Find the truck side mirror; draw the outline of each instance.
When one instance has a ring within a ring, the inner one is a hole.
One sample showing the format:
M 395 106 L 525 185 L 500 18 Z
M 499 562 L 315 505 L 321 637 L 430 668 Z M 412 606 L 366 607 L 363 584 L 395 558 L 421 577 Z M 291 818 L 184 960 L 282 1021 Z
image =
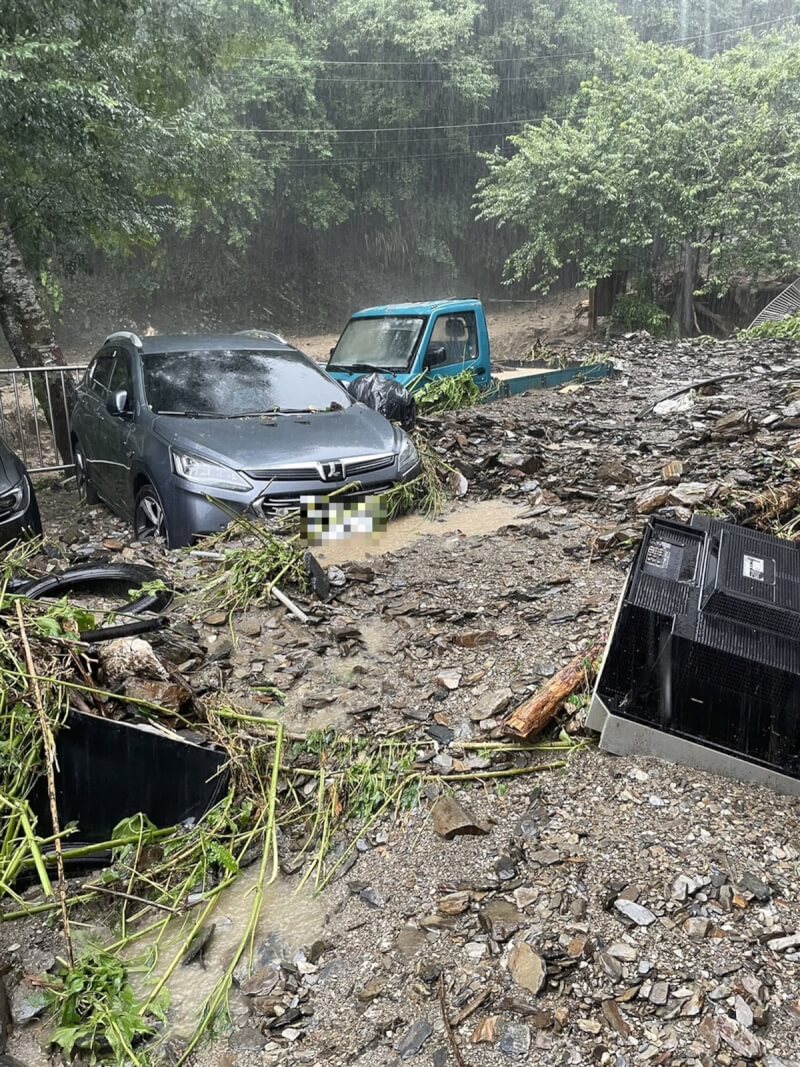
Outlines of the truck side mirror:
M 424 362 L 424 369 L 431 369 L 444 364 L 447 362 L 447 350 L 445 344 L 430 344 L 427 349 Z

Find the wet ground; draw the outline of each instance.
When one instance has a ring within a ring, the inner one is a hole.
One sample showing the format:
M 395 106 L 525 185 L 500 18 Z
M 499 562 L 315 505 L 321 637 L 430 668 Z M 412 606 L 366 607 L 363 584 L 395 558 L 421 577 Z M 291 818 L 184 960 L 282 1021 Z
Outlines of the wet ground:
M 393 525 L 383 544 L 335 544 L 325 562 L 342 567 L 347 583 L 329 606 L 303 601 L 316 623 L 306 628 L 275 605 L 239 617 L 235 634 L 188 605 L 174 609 L 195 627 L 197 646 L 220 654 L 213 667 L 188 676 L 199 693 L 223 692 L 241 706 L 263 711 L 256 688 L 272 685 L 286 694 L 285 704 L 268 708 L 299 733 L 331 724 L 353 734 L 378 738 L 406 726 L 441 769 L 418 809 L 387 817 L 363 834 L 355 865 L 315 899 L 292 895 L 297 876 L 271 888 L 256 948 L 282 955 L 280 1010 L 298 1010 L 293 1021 L 273 1029 L 274 1001 L 233 995 L 231 1029 L 194 1057 L 198 1067 L 248 1067 L 266 1064 L 495 1067 L 518 1063 L 632 1066 L 645 1064 L 791 1067 L 800 1056 L 800 804 L 767 790 L 646 759 L 610 757 L 589 746 L 559 770 L 460 790 L 456 797 L 488 832 L 445 842 L 432 827 L 431 805 L 451 788 L 443 774 L 466 757 L 459 744 L 489 745 L 498 731 L 502 693 L 513 707 L 608 629 L 636 536 L 651 505 L 674 517 L 721 508 L 731 495 L 791 480 L 799 433 L 800 353 L 790 346 L 654 346 L 639 341 L 622 353 L 619 378 L 563 393 L 520 398 L 437 420 L 431 439 L 470 480 L 468 497 L 439 523 L 409 518 Z M 77 512 L 71 494 L 59 489 L 41 493 L 45 521 L 71 548 L 134 559 L 149 557 L 101 507 Z M 242 921 L 249 870 L 232 898 L 222 901 L 206 956 L 181 969 L 173 993 L 176 1030 L 192 1017 Z M 0 939 L 15 967 L 41 967 L 53 937 L 46 923 L 0 926 Z M 722 373 L 742 375 L 690 395 L 686 405 L 636 418 L 648 404 L 683 384 Z M 154 560 L 188 583 L 203 578 L 198 562 L 175 554 Z M 9 1051 L 36 1065 L 35 1043 L 25 1037 Z M 618 900 L 640 904 L 645 923 L 625 919 Z M 444 1010 L 460 1051 L 458 1061 L 444 1024 Z M 547 974 L 541 990 L 533 979 L 540 966 Z

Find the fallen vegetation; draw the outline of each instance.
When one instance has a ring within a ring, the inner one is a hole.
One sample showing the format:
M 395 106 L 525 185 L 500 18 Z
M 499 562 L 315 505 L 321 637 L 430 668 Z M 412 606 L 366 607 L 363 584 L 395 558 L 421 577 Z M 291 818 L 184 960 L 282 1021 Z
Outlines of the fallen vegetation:
M 384 739 L 340 735 L 331 730 L 288 739 L 281 724 L 222 703 L 194 704 L 190 724 L 225 754 L 231 782 L 223 798 L 196 822 L 160 828 L 138 814 L 116 827 L 110 841 L 69 845 L 80 826 L 62 827 L 44 836 L 29 802 L 37 777 L 53 766 L 52 741 L 72 708 L 108 715 L 146 716 L 170 737 L 176 711 L 109 693 L 95 681 L 92 654 L 76 634 L 54 635 L 40 628 L 28 645 L 26 615 L 47 609 L 15 598 L 16 617 L 6 614 L 0 641 L 3 736 L 0 889 L 6 902 L 4 921 L 60 912 L 64 954 L 54 974 L 34 980 L 46 991 L 54 1022 L 51 1040 L 68 1057 L 79 1052 L 92 1063 L 145 1065 L 166 1031 L 170 978 L 209 929 L 222 895 L 253 862 L 259 865 L 248 917 L 223 975 L 199 1007 L 196 1026 L 176 1061 L 183 1064 L 224 1011 L 239 961 L 251 959 L 264 892 L 278 875 L 279 834 L 302 878 L 320 891 L 348 865 L 358 841 L 379 819 L 418 807 L 424 783 L 434 778 L 451 786 L 473 781 L 490 782 L 561 767 L 583 743 L 567 739 L 537 746 L 486 744 L 484 765 L 431 776 L 420 740 L 407 727 Z M 219 603 L 232 612 L 264 601 L 271 576 L 302 584 L 303 572 L 294 546 L 248 528 L 258 547 L 226 550 L 214 589 L 226 591 Z M 113 909 L 113 940 L 99 945 L 75 932 L 99 900 Z M 87 879 L 64 876 L 64 864 L 89 864 L 108 855 L 102 872 Z M 29 870 L 39 885 L 35 894 L 14 887 Z M 55 887 L 50 873 L 54 866 L 61 872 Z
M 420 414 L 434 414 L 438 412 L 462 410 L 479 404 L 482 399 L 481 391 L 471 371 L 464 371 L 453 375 L 438 377 L 432 380 L 426 380 L 426 375 L 421 375 L 417 381 L 410 382 L 408 388 L 413 392 L 417 409 Z
M 742 340 L 775 340 L 800 341 L 800 312 L 793 314 L 778 320 L 765 321 L 758 325 L 742 331 L 737 336 Z

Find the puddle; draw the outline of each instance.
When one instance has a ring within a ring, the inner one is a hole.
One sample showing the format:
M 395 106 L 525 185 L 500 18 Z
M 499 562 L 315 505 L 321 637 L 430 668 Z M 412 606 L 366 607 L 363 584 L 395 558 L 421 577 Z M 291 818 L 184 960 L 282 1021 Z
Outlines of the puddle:
M 365 560 L 372 556 L 380 556 L 407 547 L 423 537 L 459 533 L 467 536 L 491 533 L 510 523 L 518 521 L 527 509 L 511 502 L 500 500 L 488 500 L 469 504 L 461 504 L 439 519 L 428 519 L 418 515 L 403 516 L 389 523 L 387 530 L 383 534 L 367 536 L 357 535 L 344 540 L 326 542 L 313 550 L 318 559 L 328 565 Z
M 170 998 L 167 1014 L 169 1036 L 188 1038 L 196 1027 L 201 1006 L 221 979 L 247 926 L 252 905 L 252 897 L 259 875 L 259 864 L 255 863 L 225 892 L 207 921 L 216 925 L 213 935 L 206 945 L 202 960 L 198 958 L 188 965 L 179 964 L 166 984 Z M 279 876 L 264 892 L 261 916 L 256 930 L 253 971 L 282 958 L 291 960 L 298 951 L 318 940 L 326 922 L 321 897 L 315 897 L 311 886 L 296 892 L 298 880 Z M 151 950 L 158 955 L 152 974 L 145 979 L 143 975 L 131 974 L 131 981 L 139 994 L 145 993 L 164 974 L 198 917 L 198 911 L 190 911 L 186 916 L 169 923 L 156 946 L 154 938 L 143 938 L 132 951 L 139 960 Z M 244 970 L 247 961 L 246 953 L 239 962 Z

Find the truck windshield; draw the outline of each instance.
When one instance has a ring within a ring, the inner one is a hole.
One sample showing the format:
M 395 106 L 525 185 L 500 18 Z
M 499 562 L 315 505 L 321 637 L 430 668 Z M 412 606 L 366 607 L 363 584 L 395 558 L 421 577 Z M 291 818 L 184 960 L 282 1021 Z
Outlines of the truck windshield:
M 425 322 L 424 317 L 398 316 L 383 316 L 385 317 L 351 319 L 340 338 L 328 365 L 328 370 L 361 370 L 367 372 L 371 369 L 391 371 L 404 371 L 410 369 L 410 364 Z

